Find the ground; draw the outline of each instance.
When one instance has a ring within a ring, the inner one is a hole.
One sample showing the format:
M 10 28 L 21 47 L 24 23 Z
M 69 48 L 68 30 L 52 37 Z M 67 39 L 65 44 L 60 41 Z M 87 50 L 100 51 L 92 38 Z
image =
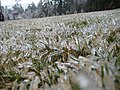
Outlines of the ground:
M 0 22 L 0 88 L 4 90 L 12 89 L 13 90 L 28 90 L 26 89 L 33 90 L 43 89 L 48 90 L 81 90 L 79 89 L 86 90 L 104 90 L 104 88 L 107 90 L 119 90 L 120 76 L 119 69 L 120 71 L 120 36 L 120 8 L 115 10 L 104 11 L 96 12 L 84 13 L 68 15 L 64 16 L 58 16 L 43 18 L 30 19 L 10 21 Z

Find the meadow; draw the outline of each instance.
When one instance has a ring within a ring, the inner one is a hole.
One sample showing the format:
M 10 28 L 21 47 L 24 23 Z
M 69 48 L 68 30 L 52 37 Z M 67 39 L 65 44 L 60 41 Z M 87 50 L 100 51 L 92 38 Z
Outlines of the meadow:
M 30 19 L 10 21 L 0 22 L 0 90 L 120 90 L 120 31 L 120 8 L 115 10 L 103 11 L 97 12 L 85 13 L 75 14 L 63 16 L 58 16 L 43 18 Z

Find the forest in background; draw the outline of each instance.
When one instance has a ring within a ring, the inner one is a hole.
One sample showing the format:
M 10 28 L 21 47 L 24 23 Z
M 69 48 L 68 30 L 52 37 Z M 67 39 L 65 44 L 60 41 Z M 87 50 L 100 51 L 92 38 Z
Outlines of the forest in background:
M 20 4 L 20 0 L 15 0 L 16 2 L 16 3 L 12 8 L 12 9 L 7 8 L 7 6 L 5 7 L 4 8 L 1 4 L 1 10 L 3 13 L 6 20 L 11 20 L 22 19 L 39 18 L 51 16 L 56 16 L 70 14 L 86 12 L 99 11 L 105 10 L 109 10 L 113 9 L 120 8 L 120 0 L 43 0 L 45 1 L 41 0 L 39 1 L 38 5 L 35 5 L 33 1 L 31 4 L 30 3 L 26 9 L 23 9 L 22 5 Z

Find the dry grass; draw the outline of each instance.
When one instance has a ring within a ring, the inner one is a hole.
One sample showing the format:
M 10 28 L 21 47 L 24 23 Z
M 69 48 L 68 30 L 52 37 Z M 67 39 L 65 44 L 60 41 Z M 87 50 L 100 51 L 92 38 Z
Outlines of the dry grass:
M 0 88 L 4 90 L 105 90 L 103 89 L 110 90 L 118 90 L 120 89 L 119 85 L 120 81 L 120 56 L 119 58 L 120 52 L 120 15 L 120 9 L 108 11 L 80 14 L 71 15 L 56 17 L 52 17 L 40 19 L 23 20 L 15 21 L 11 21 L 0 23 Z

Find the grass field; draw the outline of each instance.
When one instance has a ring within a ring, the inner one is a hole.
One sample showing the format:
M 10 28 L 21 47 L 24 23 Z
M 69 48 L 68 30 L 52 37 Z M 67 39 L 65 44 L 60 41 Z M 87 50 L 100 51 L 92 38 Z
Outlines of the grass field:
M 0 90 L 120 90 L 120 31 L 120 8 L 115 10 L 103 11 L 99 12 L 83 13 L 63 16 L 59 16 L 43 18 L 30 19 L 10 21 L 0 22 Z

